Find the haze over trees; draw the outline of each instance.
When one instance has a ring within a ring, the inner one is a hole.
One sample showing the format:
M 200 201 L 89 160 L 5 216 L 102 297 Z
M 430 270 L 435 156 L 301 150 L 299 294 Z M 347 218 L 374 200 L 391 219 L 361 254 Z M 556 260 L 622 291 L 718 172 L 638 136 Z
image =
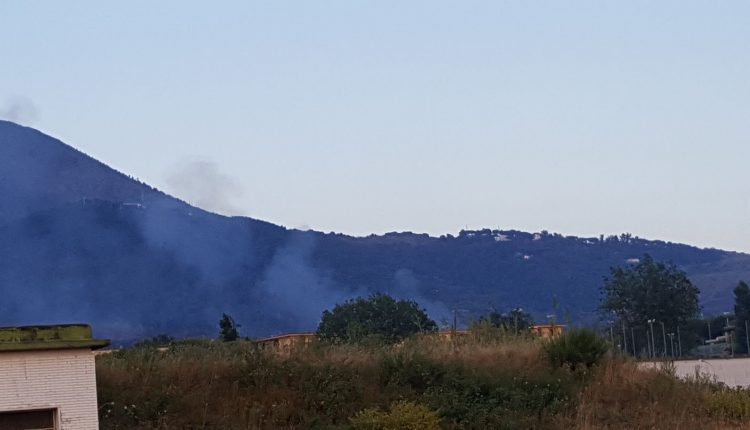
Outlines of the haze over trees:
M 294 230 L 252 218 L 219 216 L 192 206 L 133 179 L 41 132 L 0 120 L 0 282 L 0 325 L 51 323 L 80 320 L 90 322 L 101 336 L 125 343 L 167 332 L 175 337 L 216 336 L 216 317 L 225 311 L 234 316 L 246 335 L 257 337 L 277 333 L 315 330 L 322 311 L 347 299 L 377 291 L 418 301 L 435 320 L 452 319 L 451 308 L 466 309 L 461 326 L 487 312 L 487 303 L 507 303 L 519 306 L 539 320 L 549 313 L 549 302 L 555 295 L 574 323 L 593 323 L 590 310 L 598 305 L 597 292 L 608 269 L 649 252 L 656 260 L 676 262 L 704 292 L 702 299 L 707 314 L 717 314 L 732 307 L 732 290 L 738 279 L 750 279 L 750 255 L 637 238 L 631 235 L 584 237 L 494 229 L 473 230 L 436 237 L 408 232 L 356 237 L 333 233 Z
M 414 334 L 432 332 L 437 331 L 437 324 L 427 316 L 426 311 L 413 301 L 403 300 L 397 300 L 386 294 L 376 293 L 367 298 L 357 298 L 335 306 L 331 311 L 327 310 L 323 312 L 317 335 L 321 340 L 336 343 L 359 343 L 371 340 L 378 340 L 388 344 L 398 342 Z

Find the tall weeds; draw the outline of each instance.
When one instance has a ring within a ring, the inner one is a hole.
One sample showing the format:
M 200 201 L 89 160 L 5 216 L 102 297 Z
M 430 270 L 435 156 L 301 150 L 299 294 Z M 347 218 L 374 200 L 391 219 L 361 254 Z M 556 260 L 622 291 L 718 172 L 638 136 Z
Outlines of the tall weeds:
M 633 363 L 611 356 L 584 374 L 551 366 L 538 340 L 504 336 L 466 337 L 447 342 L 435 336 L 418 336 L 393 347 L 365 347 L 317 345 L 282 356 L 258 350 L 251 342 L 196 342 L 174 345 L 164 352 L 151 347 L 133 348 L 97 358 L 101 429 L 347 429 L 367 416 L 393 418 L 394 405 L 408 404 L 412 411 L 433 411 L 439 419 L 429 419 L 446 429 L 609 428 L 723 428 L 739 426 L 749 419 L 750 397 L 743 390 L 733 394 L 707 381 L 680 382 L 667 372 L 641 370 Z

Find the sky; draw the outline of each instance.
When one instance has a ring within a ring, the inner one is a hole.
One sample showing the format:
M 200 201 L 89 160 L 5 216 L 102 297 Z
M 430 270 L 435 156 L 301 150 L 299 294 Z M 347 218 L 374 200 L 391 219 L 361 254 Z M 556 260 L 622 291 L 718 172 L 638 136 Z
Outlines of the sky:
M 183 1 L 73 2 L 1 2 L 0 7 L 0 116 L 44 131 L 119 170 L 188 201 L 220 213 L 254 217 L 290 227 L 362 235 L 407 230 L 437 235 L 484 227 L 592 236 L 629 232 L 640 237 L 750 252 L 750 2 L 741 1 L 408 1 L 226 1 L 214 3 Z

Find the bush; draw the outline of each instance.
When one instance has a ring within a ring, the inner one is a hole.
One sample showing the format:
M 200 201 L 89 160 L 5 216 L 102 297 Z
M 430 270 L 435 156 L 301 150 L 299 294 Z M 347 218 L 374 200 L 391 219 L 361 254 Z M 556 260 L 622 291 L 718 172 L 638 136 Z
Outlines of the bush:
M 739 389 L 726 389 L 717 391 L 707 394 L 705 400 L 707 412 L 710 416 L 715 418 L 745 421 L 750 418 L 750 392 L 745 389 L 737 388 Z
M 438 430 L 441 428 L 440 423 L 440 419 L 437 413 L 422 405 L 406 402 L 399 402 L 392 405 L 390 412 L 382 412 L 375 409 L 367 409 L 362 411 L 353 417 L 350 421 L 354 430 Z
M 608 350 L 608 344 L 593 331 L 588 329 L 576 329 L 568 332 L 550 341 L 544 345 L 544 350 L 552 365 L 558 367 L 567 367 L 574 371 L 583 367 L 587 369 L 597 364 L 602 358 Z

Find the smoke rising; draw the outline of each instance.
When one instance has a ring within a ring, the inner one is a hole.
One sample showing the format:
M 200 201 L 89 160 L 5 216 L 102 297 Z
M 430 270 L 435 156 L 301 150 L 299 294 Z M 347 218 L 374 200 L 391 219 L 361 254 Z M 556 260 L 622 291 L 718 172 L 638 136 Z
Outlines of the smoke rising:
M 350 290 L 343 286 L 337 285 L 325 271 L 315 268 L 311 262 L 316 240 L 314 232 L 293 231 L 284 245 L 277 250 L 259 286 L 269 298 L 268 305 L 287 320 L 287 325 L 294 330 L 311 330 L 317 327 L 323 311 L 354 297 L 366 295 L 367 291 L 357 290 Z
M 30 99 L 23 97 L 13 97 L 6 99 L 0 107 L 0 118 L 14 122 L 24 124 L 33 124 L 38 118 L 38 110 L 35 105 Z
M 235 203 L 237 199 L 243 197 L 244 191 L 240 184 L 231 177 L 223 173 L 215 162 L 204 160 L 198 160 L 189 162 L 183 162 L 167 175 L 167 183 L 172 193 L 193 205 L 206 210 L 224 215 L 237 215 L 242 211 Z
M 420 292 L 420 283 L 411 270 L 401 268 L 394 273 L 395 289 L 393 292 L 394 297 L 398 299 L 415 301 L 418 305 L 425 309 L 430 317 L 437 322 L 450 317 L 451 313 L 449 309 L 441 302 L 434 298 L 427 297 Z

